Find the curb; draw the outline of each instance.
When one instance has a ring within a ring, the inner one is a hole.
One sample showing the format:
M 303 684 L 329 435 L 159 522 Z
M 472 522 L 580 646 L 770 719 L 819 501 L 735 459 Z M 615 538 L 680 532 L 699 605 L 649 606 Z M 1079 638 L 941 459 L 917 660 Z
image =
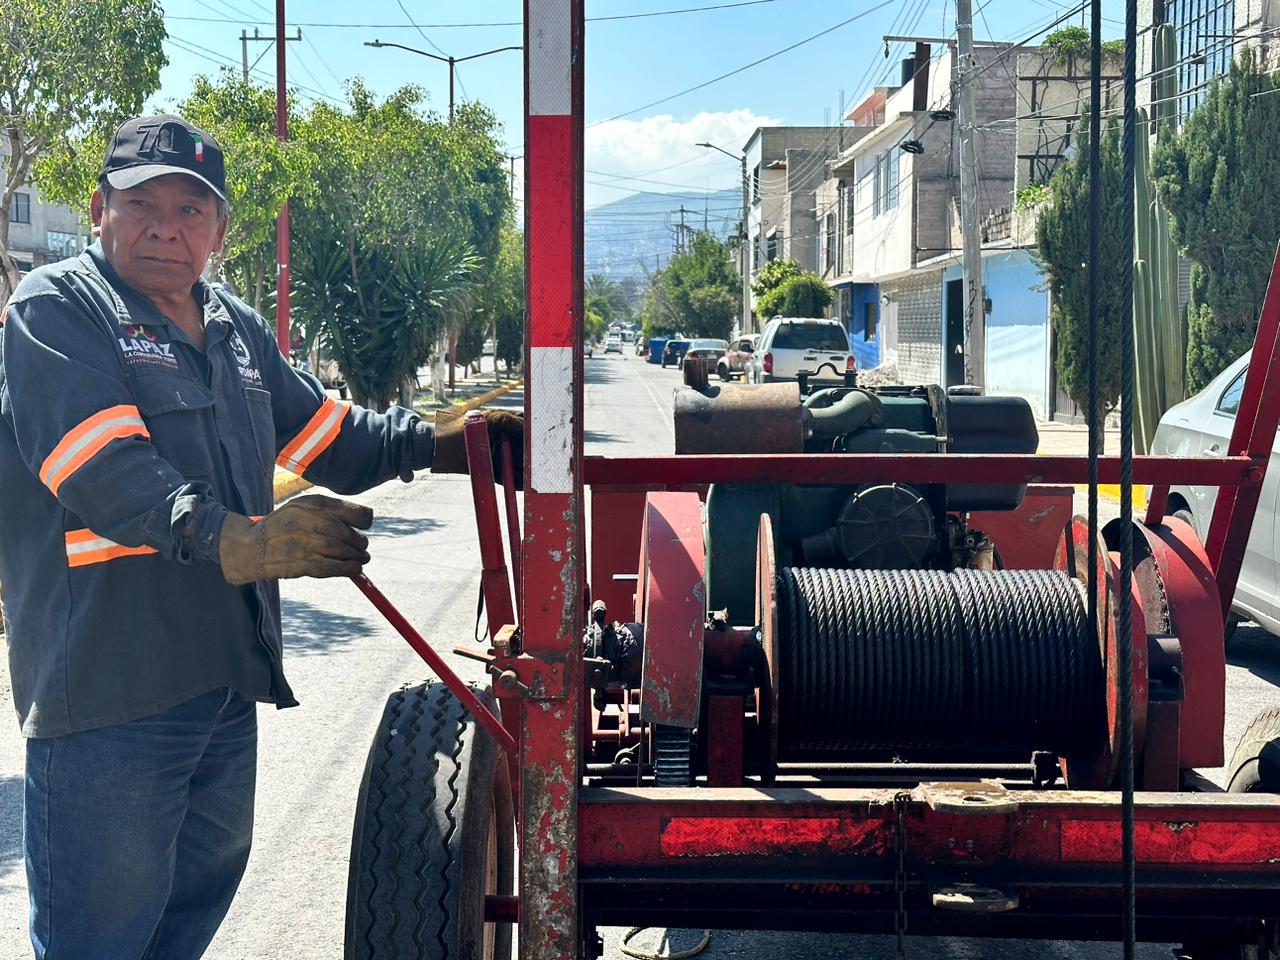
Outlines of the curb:
M 273 480 L 273 500 L 276 504 L 314 485 L 303 477 L 283 469 L 277 468 Z M 463 412 L 470 412 L 524 384 L 524 379 L 518 379 L 467 401 L 459 405 Z

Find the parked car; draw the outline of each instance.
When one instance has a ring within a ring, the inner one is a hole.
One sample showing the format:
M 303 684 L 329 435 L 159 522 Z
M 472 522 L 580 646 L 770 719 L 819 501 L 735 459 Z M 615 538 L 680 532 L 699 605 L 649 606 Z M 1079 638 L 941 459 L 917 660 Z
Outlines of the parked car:
M 496 341 L 493 339 L 485 339 L 482 345 L 482 356 L 491 356 L 496 354 Z
M 717 372 L 722 380 L 729 381 L 739 376 L 745 376 L 745 366 L 750 359 L 760 338 L 760 334 L 751 334 L 739 338 L 733 341 L 724 355 L 717 364 Z
M 1151 454 L 1187 457 L 1213 457 L 1225 455 L 1240 402 L 1250 353 L 1243 355 L 1196 395 L 1168 410 L 1160 420 L 1152 445 Z M 1225 639 L 1229 640 L 1240 619 L 1252 619 L 1272 634 L 1280 634 L 1280 565 L 1277 560 L 1275 536 L 1277 532 L 1277 492 L 1280 487 L 1280 453 L 1274 446 L 1242 564 Z M 1202 541 L 1206 538 L 1218 492 L 1218 487 L 1177 485 L 1170 488 L 1168 513 L 1191 524 Z
M 607 337 L 604 351 L 606 354 L 611 353 L 622 353 L 622 344 L 621 337 L 616 334 L 611 334 Z
M 708 361 L 708 369 L 714 369 L 719 361 L 725 354 L 728 348 L 727 340 L 705 338 L 691 340 L 680 364 L 683 368 L 683 363 L 690 358 L 704 359 Z
M 644 356 L 648 350 L 648 345 L 646 340 L 642 336 L 638 335 L 635 338 L 635 352 L 637 356 Z
M 672 338 L 666 342 L 662 353 L 661 362 L 662 367 L 682 365 L 683 357 L 692 341 L 681 338 Z
M 797 380 L 800 373 L 807 373 L 813 380 L 842 380 L 846 372 L 854 372 L 856 365 L 844 327 L 837 320 L 775 317 L 766 325 L 757 346 L 745 368 L 747 382 L 760 383 Z

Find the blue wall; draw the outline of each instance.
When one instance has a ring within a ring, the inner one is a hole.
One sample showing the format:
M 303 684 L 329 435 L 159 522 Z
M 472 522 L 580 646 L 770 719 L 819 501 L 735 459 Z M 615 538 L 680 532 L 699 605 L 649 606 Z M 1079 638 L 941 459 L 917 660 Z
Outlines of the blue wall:
M 1029 401 L 1038 416 L 1047 417 L 1048 294 L 1043 277 L 1026 250 L 1017 250 L 983 256 L 983 279 L 986 295 L 992 302 L 992 311 L 986 319 L 986 388 L 988 393 L 1021 396 Z M 957 264 L 944 269 L 943 282 L 962 278 L 962 267 Z
M 878 366 L 880 362 L 880 340 L 884 333 L 881 325 L 874 340 L 866 340 L 866 304 L 875 304 L 878 317 L 880 308 L 880 293 L 878 284 L 851 284 L 848 288 L 851 292 L 851 307 L 849 315 L 843 318 L 849 336 L 852 352 L 859 370 L 866 370 Z

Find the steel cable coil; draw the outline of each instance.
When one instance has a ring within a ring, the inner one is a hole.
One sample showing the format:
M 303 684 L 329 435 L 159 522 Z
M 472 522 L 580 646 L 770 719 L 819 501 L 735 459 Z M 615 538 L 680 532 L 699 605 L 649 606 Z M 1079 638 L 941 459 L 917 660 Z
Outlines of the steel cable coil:
M 1090 634 L 1083 586 L 1062 572 L 1042 570 L 1008 571 L 851 570 L 783 567 L 778 578 L 779 746 L 784 755 L 887 751 L 1053 751 L 1066 756 L 1095 742 L 1105 719 L 1103 667 L 1097 641 Z

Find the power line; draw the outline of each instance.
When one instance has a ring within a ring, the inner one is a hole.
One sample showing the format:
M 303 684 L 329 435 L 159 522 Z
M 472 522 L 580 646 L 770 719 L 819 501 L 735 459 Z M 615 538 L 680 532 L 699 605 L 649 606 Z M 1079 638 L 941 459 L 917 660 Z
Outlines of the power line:
M 523 20 L 506 21 L 452 22 L 415 24 L 411 26 L 403 23 L 313 22 L 290 22 L 294 26 L 349 29 L 437 29 L 503 27 L 523 27 Z M 584 18 L 586 22 L 605 22 L 634 20 L 715 11 L 782 2 L 782 0 L 738 0 L 731 2 L 658 11 L 610 15 Z M 273 24 L 274 20 L 255 21 L 251 18 L 247 21 L 228 18 L 208 18 L 174 15 L 166 15 L 166 19 L 183 21 L 245 23 L 251 26 Z
M 600 121 L 587 125 L 592 127 L 624 118 L 631 115 L 671 101 L 743 72 L 791 51 L 855 22 L 895 2 L 895 0 L 880 0 L 882 1 L 856 15 L 803 39 L 732 70 L 683 90 Z

